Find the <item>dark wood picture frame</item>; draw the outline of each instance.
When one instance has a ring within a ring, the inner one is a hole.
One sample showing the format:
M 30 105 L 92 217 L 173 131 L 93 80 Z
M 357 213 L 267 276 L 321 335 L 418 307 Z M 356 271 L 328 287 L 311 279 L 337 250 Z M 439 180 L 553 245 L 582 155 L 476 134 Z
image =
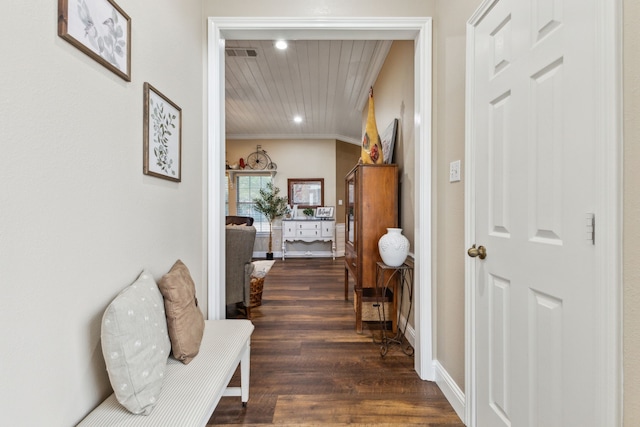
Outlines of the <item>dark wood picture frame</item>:
M 58 0 L 58 35 L 87 55 L 126 81 L 131 81 L 131 18 L 112 0 L 85 0 L 77 7 L 73 6 L 69 9 L 69 0 Z
M 144 91 L 143 142 L 143 174 L 178 182 L 181 182 L 182 116 L 181 108 L 146 81 L 143 86 Z
M 290 204 L 295 205 L 300 209 L 311 208 L 315 208 L 324 206 L 324 178 L 292 178 L 287 180 L 288 188 L 288 200 Z

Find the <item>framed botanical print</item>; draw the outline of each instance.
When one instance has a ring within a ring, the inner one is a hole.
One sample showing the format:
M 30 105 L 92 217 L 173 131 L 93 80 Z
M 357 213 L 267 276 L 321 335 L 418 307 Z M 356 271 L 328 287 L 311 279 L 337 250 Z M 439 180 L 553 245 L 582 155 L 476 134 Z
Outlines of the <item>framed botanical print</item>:
M 131 82 L 131 18 L 112 0 L 58 0 L 58 35 L 95 60 L 125 80 Z
M 182 113 L 179 107 L 150 84 L 145 81 L 144 88 L 143 151 L 144 155 L 143 164 L 143 173 L 149 175 L 177 182 L 181 182 L 181 149 Z

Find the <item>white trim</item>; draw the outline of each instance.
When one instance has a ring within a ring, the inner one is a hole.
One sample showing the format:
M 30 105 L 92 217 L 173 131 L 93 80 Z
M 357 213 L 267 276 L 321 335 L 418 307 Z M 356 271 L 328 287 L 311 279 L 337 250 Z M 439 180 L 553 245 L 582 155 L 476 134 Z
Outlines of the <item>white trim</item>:
M 207 106 L 208 142 L 207 146 L 208 160 L 205 175 L 209 181 L 205 185 L 208 191 L 207 195 L 208 265 L 208 290 L 207 294 L 208 304 L 208 319 L 212 320 L 225 318 L 225 299 L 223 282 L 225 282 L 225 264 L 222 260 L 225 252 L 225 239 L 223 215 L 225 203 L 224 196 L 225 175 L 224 154 L 225 116 L 224 93 L 225 82 L 224 71 L 224 42 L 221 38 L 220 28 L 211 19 L 208 28 L 208 35 Z
M 415 133 L 416 137 L 415 146 L 415 193 L 416 219 L 414 241 L 416 257 L 414 276 L 414 294 L 416 338 L 415 353 L 415 368 L 421 379 L 434 381 L 435 376 L 433 366 L 434 355 L 433 350 L 435 340 L 434 333 L 434 307 L 432 297 L 432 248 L 433 244 L 431 227 L 432 215 L 432 190 L 431 167 L 425 169 L 424 165 L 433 165 L 432 156 L 432 142 L 431 137 L 432 123 L 432 22 L 430 18 L 423 24 L 415 42 L 414 74 L 415 78 Z
M 432 21 L 430 17 L 408 18 L 345 18 L 335 17 L 313 18 L 261 18 L 209 17 L 208 22 L 209 37 L 208 44 L 209 149 L 208 167 L 209 175 L 208 195 L 209 265 L 208 286 L 209 318 L 218 318 L 224 314 L 224 263 L 220 263 L 224 255 L 224 239 L 222 215 L 224 204 L 223 177 L 225 129 L 224 123 L 224 47 L 226 38 L 252 40 L 283 38 L 328 39 L 415 40 L 415 115 L 416 209 L 416 250 L 415 293 L 416 345 L 415 368 L 420 378 L 430 380 L 434 379 L 432 343 L 433 339 L 431 257 L 431 169 L 422 166 L 431 165 L 432 101 Z
M 600 347 L 599 362 L 601 369 L 593 373 L 598 375 L 598 385 L 594 391 L 599 397 L 595 400 L 601 403 L 602 407 L 597 413 L 603 417 L 595 424 L 618 427 L 622 425 L 623 419 L 622 330 L 623 326 L 622 314 L 623 258 L 622 254 L 623 232 L 623 122 L 623 91 L 622 62 L 623 0 L 599 0 L 599 25 L 597 29 L 598 53 L 600 57 L 598 74 L 599 102 L 601 109 L 599 116 L 602 121 L 597 127 L 600 132 L 596 168 L 596 182 L 601 184 L 596 193 L 598 211 L 595 251 L 598 262 L 596 266 L 597 282 L 604 284 L 596 300 L 603 302 L 599 309 L 601 329 L 599 335 L 604 341 Z
M 473 178 L 475 174 L 474 168 L 476 161 L 475 146 L 471 144 L 474 127 L 473 117 L 470 113 L 474 100 L 472 88 L 474 80 L 475 64 L 473 52 L 475 51 L 474 25 L 495 0 L 484 1 L 472 16 L 467 23 L 466 52 L 466 79 L 465 84 L 467 89 L 465 96 L 465 178 L 465 248 L 471 247 L 475 242 L 475 182 Z M 476 332 L 475 317 L 475 280 L 472 274 L 475 264 L 471 258 L 465 256 L 465 381 L 466 401 L 464 423 L 469 427 L 476 426 L 476 351 L 475 336 Z
M 597 176 L 596 201 L 598 211 L 596 238 L 596 273 L 598 282 L 607 285 L 602 286 L 596 300 L 602 303 L 597 309 L 601 327 L 599 335 L 604 341 L 600 347 L 599 366 L 594 366 L 593 375 L 597 375 L 599 384 L 594 391 L 603 407 L 596 412 L 603 417 L 594 424 L 618 427 L 622 426 L 622 380 L 622 208 L 623 145 L 622 130 L 622 0 L 598 0 L 600 24 L 595 30 L 599 33 L 595 39 L 599 41 L 598 50 L 600 57 L 598 74 L 599 102 L 602 122 L 597 126 L 600 132 L 595 172 Z M 475 157 L 474 147 L 471 143 L 474 125 L 470 112 L 473 101 L 472 91 L 474 66 L 473 52 L 474 38 L 474 24 L 499 0 L 485 0 L 467 23 L 466 119 L 465 148 L 465 247 L 470 247 L 475 241 L 475 188 L 473 180 Z M 475 281 L 472 275 L 474 263 L 466 256 L 465 267 L 465 387 L 467 400 L 464 423 L 470 427 L 476 426 L 476 406 L 475 297 Z
M 404 332 L 404 336 L 409 344 L 415 349 L 416 341 L 416 332 L 413 326 L 408 323 Z M 398 321 L 398 327 L 399 329 L 401 324 L 404 331 L 404 326 L 407 321 L 406 316 L 400 314 Z
M 466 404 L 465 403 L 465 394 L 460 388 L 442 365 L 436 359 L 434 362 L 435 377 L 435 381 L 461 420 L 465 419 Z

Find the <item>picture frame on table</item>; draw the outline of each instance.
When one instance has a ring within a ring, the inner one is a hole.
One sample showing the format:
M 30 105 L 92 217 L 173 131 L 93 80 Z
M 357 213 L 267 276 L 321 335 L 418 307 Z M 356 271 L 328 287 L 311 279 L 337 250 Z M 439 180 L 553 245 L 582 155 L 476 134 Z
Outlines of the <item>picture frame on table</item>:
M 126 81 L 131 81 L 131 18 L 112 0 L 58 0 L 58 35 L 84 53 Z
M 144 93 L 143 140 L 143 174 L 178 182 L 181 181 L 182 119 L 182 109 L 149 83 L 145 82 L 143 87 Z
M 315 217 L 318 218 L 333 218 L 334 214 L 334 207 L 332 206 L 330 207 L 327 206 L 323 207 L 317 207 L 316 210 Z

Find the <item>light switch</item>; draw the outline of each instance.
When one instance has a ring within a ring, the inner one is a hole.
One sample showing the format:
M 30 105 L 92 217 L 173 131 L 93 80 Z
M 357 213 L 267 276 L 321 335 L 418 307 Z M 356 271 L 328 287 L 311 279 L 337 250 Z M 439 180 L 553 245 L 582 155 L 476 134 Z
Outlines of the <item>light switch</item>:
M 450 182 L 458 182 L 461 180 L 460 176 L 461 160 L 457 160 L 450 163 Z
M 343 202 L 341 199 L 339 200 L 338 201 L 338 205 L 341 206 L 342 206 Z

